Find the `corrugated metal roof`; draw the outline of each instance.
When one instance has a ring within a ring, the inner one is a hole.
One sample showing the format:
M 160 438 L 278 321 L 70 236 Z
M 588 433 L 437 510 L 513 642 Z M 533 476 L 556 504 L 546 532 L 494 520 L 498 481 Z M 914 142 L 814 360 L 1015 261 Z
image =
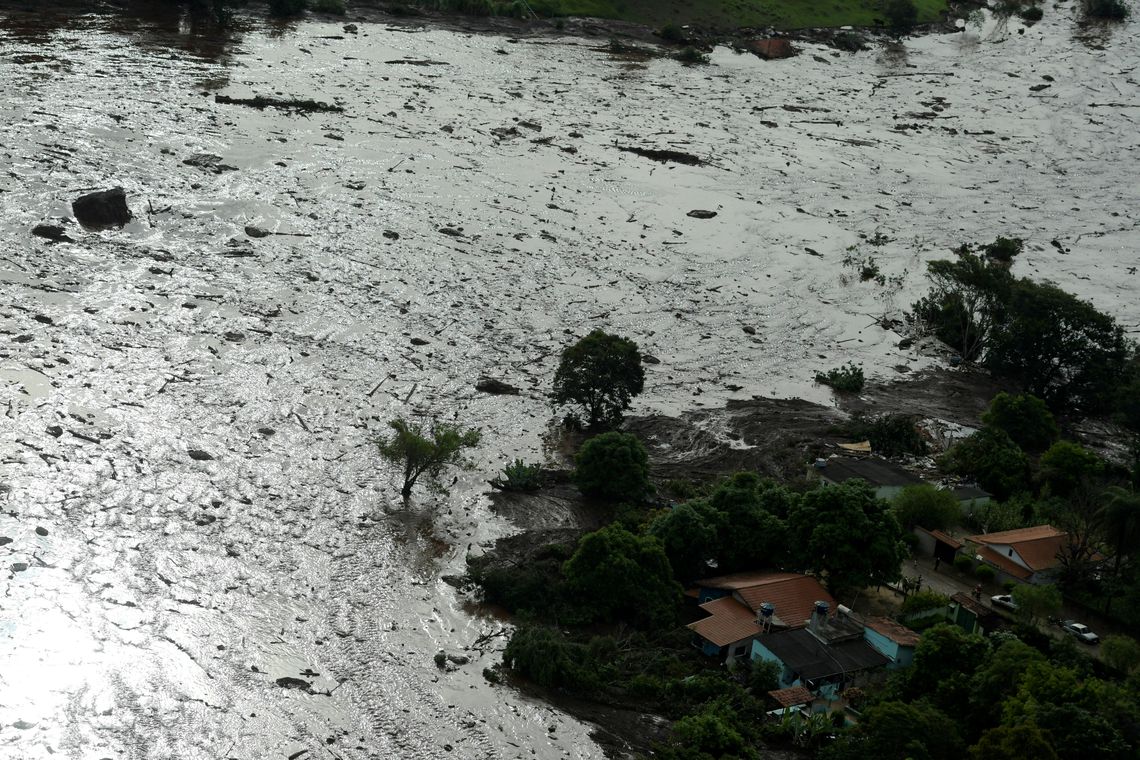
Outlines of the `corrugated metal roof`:
M 688 627 L 701 637 L 719 647 L 726 646 L 752 637 L 760 633 L 761 629 L 756 619 L 755 613 L 732 597 L 724 597 L 700 605 L 701 609 L 710 613 L 710 617 L 689 624 Z
M 925 482 L 910 472 L 884 459 L 873 457 L 857 459 L 837 456 L 827 460 L 826 466 L 818 470 L 819 475 L 834 483 L 840 483 L 857 478 L 865 481 L 874 487 L 885 486 L 904 486 L 921 484 Z

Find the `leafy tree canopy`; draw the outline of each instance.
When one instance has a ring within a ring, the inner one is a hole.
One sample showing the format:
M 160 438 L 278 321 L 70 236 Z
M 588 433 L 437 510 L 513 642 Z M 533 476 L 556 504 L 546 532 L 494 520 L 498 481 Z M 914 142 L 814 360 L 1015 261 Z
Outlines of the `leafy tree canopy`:
M 903 528 L 909 530 L 918 525 L 930 530 L 944 530 L 958 524 L 961 518 L 961 509 L 953 493 L 947 490 L 940 490 L 929 483 L 905 487 L 895 498 L 892 503 L 894 514 Z
M 1049 488 L 1049 493 L 1067 497 L 1079 488 L 1088 484 L 1104 472 L 1104 462 L 1100 457 L 1077 444 L 1070 441 L 1059 441 L 1053 445 L 1042 455 L 1039 463 L 1042 479 Z
M 564 565 L 563 572 L 570 590 L 596 620 L 609 622 L 624 621 L 634 625 L 651 628 L 665 628 L 675 623 L 681 597 L 681 588 L 673 578 L 673 572 L 660 542 L 652 536 L 637 536 L 614 523 L 583 537 L 573 555 Z
M 584 412 L 586 425 L 591 428 L 614 426 L 620 422 L 632 399 L 643 390 L 645 376 L 637 343 L 599 330 L 594 331 L 563 351 L 554 379 L 552 399 L 556 404 L 575 405 Z
M 1028 490 L 1029 468 L 1029 458 L 1004 431 L 986 427 L 955 444 L 940 460 L 940 466 L 950 472 L 974 477 L 982 487 L 999 499 L 1005 499 L 1016 493 Z
M 794 556 L 810 570 L 823 575 L 829 589 L 834 594 L 894 580 L 900 576 L 900 565 L 906 554 L 901 528 L 886 502 L 876 498 L 873 490 L 864 482 L 857 480 L 834 486 L 823 486 L 808 492 L 789 511 L 788 524 Z
M 377 444 L 382 457 L 403 468 L 402 496 L 407 499 L 421 476 L 427 475 L 432 487 L 443 489 L 438 479 L 447 466 L 470 466 L 462 455 L 462 449 L 473 447 L 479 443 L 480 435 L 476 429 L 461 430 L 458 426 L 435 422 L 428 430 L 424 425 L 397 418 L 388 423 L 393 432 L 391 437 L 378 439 Z
M 585 442 L 575 456 L 574 480 L 584 495 L 612 501 L 641 502 L 650 491 L 647 450 L 635 434 L 611 431 L 594 437 Z
M 1044 401 L 1030 394 L 1010 394 L 1002 392 L 998 394 L 991 400 L 988 410 L 982 416 L 983 423 L 1004 432 L 1020 447 L 1027 452 L 1040 453 L 1046 449 L 1059 438 L 1060 432 L 1056 422 Z

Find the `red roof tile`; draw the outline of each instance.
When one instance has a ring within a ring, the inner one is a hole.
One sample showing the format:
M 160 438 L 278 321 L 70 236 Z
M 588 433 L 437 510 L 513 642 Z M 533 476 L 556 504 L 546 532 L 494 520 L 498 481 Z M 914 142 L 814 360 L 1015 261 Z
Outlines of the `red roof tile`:
M 867 626 L 881 635 L 902 646 L 916 646 L 920 639 L 920 635 L 916 632 L 897 622 L 884 617 L 868 617 L 865 622 Z
M 717 646 L 726 646 L 747 639 L 760 633 L 761 629 L 756 619 L 755 613 L 732 597 L 723 597 L 700 605 L 701 609 L 710 613 L 710 617 L 689 624 L 688 627 L 703 638 Z
M 798 685 L 793 687 L 777 690 L 770 691 L 766 693 L 782 706 L 786 708 L 800 705 L 809 704 L 816 698 L 805 686 Z
M 732 591 L 737 599 L 756 612 L 765 601 L 774 604 L 774 614 L 779 623 L 787 627 L 796 627 L 805 625 L 811 614 L 815 601 L 828 602 L 831 614 L 835 614 L 837 607 L 836 601 L 815 578 L 797 573 L 779 572 L 750 572 L 717 577 L 699 581 L 697 585 L 702 588 L 713 588 Z
M 1026 581 L 1032 575 L 1031 571 L 1013 561 L 1010 557 L 1005 556 L 988 546 L 983 545 L 978 548 L 976 553 L 983 561 L 993 565 L 1008 574 Z

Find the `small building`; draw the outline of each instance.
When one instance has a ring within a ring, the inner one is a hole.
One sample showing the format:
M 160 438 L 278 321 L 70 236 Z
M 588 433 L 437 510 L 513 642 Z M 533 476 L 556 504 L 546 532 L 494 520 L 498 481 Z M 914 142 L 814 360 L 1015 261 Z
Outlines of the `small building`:
M 992 609 L 963 592 L 957 592 L 951 596 L 947 615 L 948 621 L 957 625 L 968 633 L 975 633 L 982 635 L 997 628 L 1002 622 L 1001 617 Z
M 688 625 L 695 635 L 695 642 L 705 654 L 729 659 L 750 656 L 752 639 L 764 632 L 805 626 L 818 599 L 834 607 L 835 601 L 815 578 L 798 573 L 776 572 L 749 572 L 709 578 L 697 582 L 696 588 L 687 593 L 696 596 L 700 609 L 709 616 Z
M 828 459 L 819 459 L 809 470 L 825 485 L 836 485 L 857 479 L 862 480 L 872 486 L 878 498 L 890 500 L 897 496 L 907 486 L 920 485 L 926 482 L 910 472 L 887 460 L 877 457 L 866 457 L 860 458 L 835 456 Z
M 972 558 L 995 568 L 997 583 L 1003 583 L 1010 580 L 1038 585 L 1052 583 L 1054 574 L 1060 562 L 1059 557 L 1067 539 L 1067 534 L 1049 525 L 1040 525 L 1032 527 L 970 536 L 965 539 L 967 545 L 962 551 L 970 551 Z
M 864 638 L 864 626 L 844 615 L 830 617 L 827 603 L 819 602 L 807 627 L 761 634 L 752 641 L 752 659 L 771 661 L 780 667 L 780 685 L 785 688 L 801 685 L 818 695 L 832 699 L 841 691 L 859 680 L 866 672 L 883 667 L 889 662 L 887 657 L 872 647 Z
M 961 485 L 950 490 L 952 494 L 958 502 L 963 517 L 967 517 L 973 514 L 978 507 L 988 504 L 992 501 L 992 496 L 986 491 L 974 485 Z
M 767 692 L 768 697 L 779 706 L 766 713 L 771 716 L 780 716 L 790 713 L 798 712 L 802 714 L 811 712 L 816 698 L 809 690 L 802 686 L 796 686 Z
M 918 545 L 923 554 L 930 556 L 948 564 L 952 563 L 957 553 L 963 546 L 963 542 L 940 530 L 928 530 L 920 526 L 915 526 L 912 532 L 918 538 Z
M 886 667 L 891 670 L 908 666 L 913 662 L 914 652 L 921 637 L 918 633 L 897 622 L 885 617 L 867 617 L 864 622 L 864 639 L 879 652 L 890 660 Z

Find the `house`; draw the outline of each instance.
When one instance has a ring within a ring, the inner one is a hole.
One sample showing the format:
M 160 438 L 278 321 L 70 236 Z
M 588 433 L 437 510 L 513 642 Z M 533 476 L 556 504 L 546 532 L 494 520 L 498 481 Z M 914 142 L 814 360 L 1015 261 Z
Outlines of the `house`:
M 770 716 L 780 716 L 790 713 L 811 713 L 816 697 L 802 685 L 788 688 L 768 691 L 767 695 L 780 707 L 766 712 Z
M 877 457 L 868 457 L 860 458 L 836 456 L 828 459 L 818 459 L 810 471 L 825 485 L 836 485 L 855 479 L 863 480 L 874 488 L 876 497 L 891 500 L 907 486 L 919 485 L 925 482 L 910 472 L 884 459 Z
M 963 517 L 967 517 L 973 514 L 976 508 L 988 504 L 992 501 L 992 496 L 986 491 L 974 485 L 960 485 L 949 490 L 958 502 Z
M 1067 534 L 1049 525 L 1040 525 L 1034 527 L 969 536 L 965 539 L 967 546 L 961 551 L 969 551 L 976 561 L 990 565 L 997 572 L 996 579 L 999 584 L 1010 580 L 1038 585 L 1053 582 L 1053 572 L 1059 565 L 1058 557 L 1067 540 Z
M 890 660 L 886 667 L 890 669 L 905 667 L 912 663 L 915 649 L 921 637 L 918 633 L 897 622 L 885 617 L 869 617 L 864 620 L 864 639 L 874 648 Z
M 846 615 L 829 616 L 829 605 L 822 601 L 817 603 L 807 627 L 760 634 L 752 642 L 752 659 L 771 661 L 780 667 L 780 685 L 785 688 L 801 685 L 816 694 L 833 698 L 841 691 L 860 679 L 865 673 L 886 666 L 890 660 L 864 640 L 864 626 Z
M 983 636 L 987 631 L 993 631 L 1003 623 L 1001 616 L 978 600 L 972 598 L 964 592 L 957 592 L 951 596 L 947 615 L 948 621 L 957 625 L 968 633 L 976 633 Z
M 722 576 L 701 580 L 689 594 L 696 596 L 700 609 L 709 615 L 688 625 L 702 651 L 709 656 L 722 656 L 726 659 L 749 656 L 752 638 L 764 632 L 806 626 L 817 600 L 825 601 L 834 609 L 835 601 L 815 578 L 797 573 L 775 572 L 753 572 Z

